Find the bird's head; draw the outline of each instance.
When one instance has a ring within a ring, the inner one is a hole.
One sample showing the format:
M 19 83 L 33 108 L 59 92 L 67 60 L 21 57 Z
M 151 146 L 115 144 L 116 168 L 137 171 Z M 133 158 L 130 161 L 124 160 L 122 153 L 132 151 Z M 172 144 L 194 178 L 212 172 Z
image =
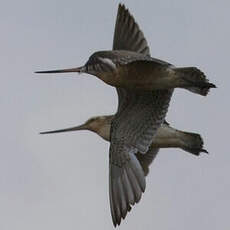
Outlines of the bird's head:
M 110 132 L 111 122 L 114 116 L 112 115 L 109 115 L 105 116 L 99 116 L 93 117 L 89 119 L 84 123 L 81 125 L 69 128 L 57 130 L 42 132 L 39 134 L 46 134 L 57 133 L 75 131 L 84 130 L 88 130 L 96 133 L 104 139 L 108 141 L 109 141 L 110 137 Z
M 52 70 L 44 71 L 37 71 L 34 73 L 46 73 L 44 74 L 51 73 L 66 73 L 70 72 L 87 73 L 93 75 L 94 75 L 100 78 L 100 75 L 103 73 L 107 72 L 111 72 L 116 69 L 116 65 L 113 61 L 113 51 L 100 51 L 93 53 L 89 58 L 85 65 L 84 65 L 80 67 L 65 69 Z
M 99 116 L 93 117 L 86 121 L 84 125 L 84 126 L 88 128 L 85 129 L 92 131 L 96 133 L 103 138 L 108 141 L 110 138 L 110 132 L 111 122 L 114 116 L 112 115 L 108 116 Z

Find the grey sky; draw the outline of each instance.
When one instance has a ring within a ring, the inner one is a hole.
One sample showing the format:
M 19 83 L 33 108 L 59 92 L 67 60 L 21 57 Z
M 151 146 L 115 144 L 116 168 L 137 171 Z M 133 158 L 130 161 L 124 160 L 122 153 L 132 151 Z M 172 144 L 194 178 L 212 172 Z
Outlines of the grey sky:
M 53 1 L 49 0 L 31 1 L 2 1 L 0 11 L 0 26 L 1 30 L 0 45 L 1 80 L 0 91 L 1 118 L 0 191 L 0 230 L 36 230 L 113 229 L 110 213 L 108 194 L 108 144 L 94 134 L 83 132 L 45 136 L 38 135 L 39 131 L 66 127 L 82 123 L 91 116 L 116 112 L 117 97 L 114 89 L 92 76 L 72 74 L 60 75 L 34 75 L 33 71 L 67 67 L 74 67 L 85 63 L 90 54 L 96 50 L 111 49 L 114 26 L 118 2 L 105 0 L 97 1 Z M 196 229 L 229 230 L 229 196 L 230 192 L 229 171 L 230 156 L 228 147 L 229 143 L 229 59 L 230 47 L 229 16 L 230 2 L 222 0 L 200 0 L 186 1 L 182 0 L 148 1 L 128 0 L 123 1 L 137 20 L 150 45 L 152 56 L 168 61 L 179 66 L 196 66 L 202 69 L 211 81 L 217 85 L 206 98 L 181 90 L 176 90 L 172 100 L 167 119 L 172 126 L 183 130 L 199 132 L 204 138 L 205 146 L 210 153 L 197 158 L 179 150 L 172 149 L 162 150 L 152 166 L 147 181 L 147 189 L 140 203 L 133 208 L 119 229 L 150 229 L 191 230 Z

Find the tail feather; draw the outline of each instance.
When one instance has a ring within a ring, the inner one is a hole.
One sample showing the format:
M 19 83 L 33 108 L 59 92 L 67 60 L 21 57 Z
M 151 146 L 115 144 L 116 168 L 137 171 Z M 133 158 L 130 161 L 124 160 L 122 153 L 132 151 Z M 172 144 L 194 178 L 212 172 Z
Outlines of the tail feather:
M 184 147 L 182 147 L 182 149 L 197 156 L 199 156 L 201 152 L 208 153 L 208 151 L 203 148 L 204 143 L 202 138 L 199 134 L 195 133 L 181 132 L 181 138 L 182 138 L 184 143 Z
M 176 68 L 174 69 L 177 73 L 180 79 L 181 85 L 181 87 L 186 89 L 194 93 L 202 95 L 202 96 L 206 96 L 208 93 L 210 88 L 215 88 L 217 87 L 213 84 L 209 82 L 205 75 L 202 71 L 195 67 L 185 67 L 183 68 Z

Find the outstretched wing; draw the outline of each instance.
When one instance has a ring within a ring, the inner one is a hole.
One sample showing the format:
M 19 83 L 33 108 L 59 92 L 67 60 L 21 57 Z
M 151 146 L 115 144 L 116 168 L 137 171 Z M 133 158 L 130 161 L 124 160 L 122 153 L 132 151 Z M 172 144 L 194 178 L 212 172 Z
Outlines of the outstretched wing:
M 149 159 L 141 162 L 137 160 L 136 154 L 146 153 L 150 145 L 157 130 L 164 120 L 166 115 L 172 93 L 172 90 L 138 91 L 134 91 L 121 88 L 117 88 L 118 96 L 118 109 L 111 124 L 110 139 L 111 137 L 110 154 L 110 172 L 109 181 L 110 207 L 114 226 L 121 223 L 121 218 L 125 218 L 127 212 L 131 210 L 131 206 L 139 201 L 145 188 L 145 176 L 147 172 L 144 167 L 150 164 L 154 157 L 154 153 Z M 124 6 L 120 4 L 118 10 L 113 46 L 113 50 L 124 50 L 133 51 L 147 56 L 146 58 L 150 56 L 149 48 L 142 32 L 129 12 Z M 155 156 L 157 151 L 156 149 Z
M 140 152 L 136 153 L 136 156 L 144 172 L 144 175 L 147 176 L 149 172 L 149 168 L 153 161 L 157 155 L 159 151 L 159 148 L 151 148 L 151 146 L 147 153 L 143 154 L 139 153 Z
M 162 90 L 150 92 L 144 91 L 136 92 L 118 89 L 119 95 L 119 104 L 117 113 L 116 113 L 111 125 L 110 138 L 111 136 L 110 155 L 110 206 L 114 225 L 120 224 L 121 218 L 125 218 L 127 212 L 131 209 L 131 205 L 137 203 L 140 199 L 145 187 L 145 176 L 140 162 L 139 162 L 134 154 L 138 152 L 144 153 L 148 151 L 148 149 L 157 130 L 164 120 L 167 112 L 172 91 L 166 90 Z
M 110 207 L 114 226 L 119 225 L 121 221 L 121 218 L 125 218 L 127 212 L 131 210 L 131 205 L 133 205 L 139 201 L 141 197 L 142 193 L 145 189 L 145 178 L 144 173 L 139 162 L 135 156 L 135 149 L 125 144 L 124 140 L 116 140 L 112 138 L 110 148 L 110 162 L 109 183 L 109 187 Z
M 112 128 L 110 133 L 111 137 L 116 139 L 125 138 L 125 142 L 131 146 L 135 148 L 142 153 L 146 153 L 150 145 L 157 130 L 163 122 L 166 115 L 173 90 L 165 90 L 143 91 L 135 91 L 119 88 L 117 88 L 119 99 L 118 106 L 118 110 L 114 117 L 111 124 Z
M 138 25 L 135 21 L 132 15 L 130 14 L 128 9 L 126 9 L 124 5 L 120 4 L 119 4 L 116 22 L 114 35 L 113 46 L 113 50 L 127 50 L 136 52 L 141 53 L 145 55 L 150 55 L 150 50 L 148 46 L 147 42 L 142 31 L 140 30 Z

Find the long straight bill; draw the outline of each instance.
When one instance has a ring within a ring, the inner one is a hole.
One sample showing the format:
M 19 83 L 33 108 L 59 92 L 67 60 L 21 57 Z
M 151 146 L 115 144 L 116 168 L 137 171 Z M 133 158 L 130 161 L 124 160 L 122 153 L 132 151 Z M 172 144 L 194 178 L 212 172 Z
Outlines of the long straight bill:
M 74 68 L 64 69 L 55 70 L 41 71 L 37 71 L 34 73 L 43 73 L 41 74 L 46 73 L 44 74 L 53 73 L 64 73 L 73 72 L 77 72 L 79 73 L 84 72 L 85 67 L 83 66 L 81 67 Z
M 64 129 L 54 130 L 50 131 L 40 132 L 40 134 L 46 134 L 59 133 L 66 132 L 75 131 L 82 130 L 86 130 L 87 128 L 85 124 L 78 126 Z

